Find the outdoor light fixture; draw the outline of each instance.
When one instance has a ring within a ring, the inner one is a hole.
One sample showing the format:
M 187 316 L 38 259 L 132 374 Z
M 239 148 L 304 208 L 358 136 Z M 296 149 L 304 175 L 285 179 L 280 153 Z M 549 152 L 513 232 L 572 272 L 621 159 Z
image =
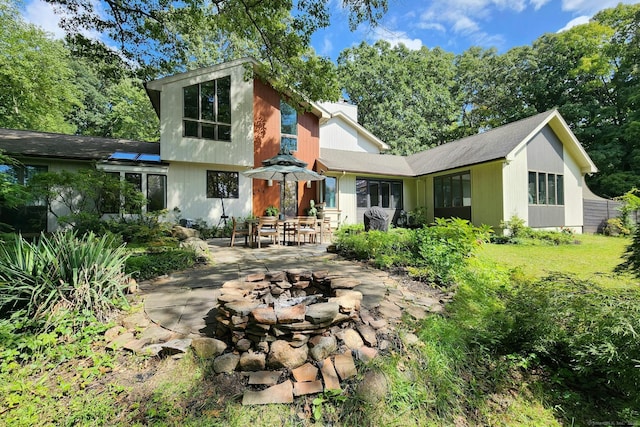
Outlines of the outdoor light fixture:
M 306 187 L 309 188 L 311 188 L 311 181 L 307 181 L 306 183 Z
M 269 179 L 268 181 L 267 179 L 267 185 L 268 187 L 272 187 L 273 185 L 273 180 Z

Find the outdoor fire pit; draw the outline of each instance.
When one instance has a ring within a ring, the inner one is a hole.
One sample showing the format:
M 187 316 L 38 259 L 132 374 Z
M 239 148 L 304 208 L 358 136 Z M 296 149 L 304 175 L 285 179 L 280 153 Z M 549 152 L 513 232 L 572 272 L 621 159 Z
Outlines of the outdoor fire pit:
M 268 368 L 295 368 L 305 363 L 308 358 L 319 362 L 338 350 L 336 335 L 342 339 L 343 326 L 353 329 L 357 328 L 363 337 L 369 332 L 375 341 L 375 330 L 366 331 L 367 325 L 356 325 L 360 319 L 359 312 L 363 294 L 352 289 L 360 284 L 357 279 L 331 276 L 325 271 L 290 270 L 263 274 L 248 275 L 244 280 L 235 280 L 224 283 L 215 310 L 215 336 L 230 344 L 230 350 L 240 355 L 238 369 L 250 371 Z

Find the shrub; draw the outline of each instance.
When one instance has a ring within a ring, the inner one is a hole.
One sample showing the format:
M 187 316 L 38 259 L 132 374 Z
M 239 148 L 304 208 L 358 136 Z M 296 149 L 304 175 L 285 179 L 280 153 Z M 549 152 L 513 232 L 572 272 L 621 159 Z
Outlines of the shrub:
M 637 366 L 640 355 L 640 307 L 638 303 L 639 293 L 634 290 L 604 289 L 586 281 L 580 281 L 568 276 L 551 276 L 533 284 L 519 283 L 505 299 L 505 317 L 498 316 L 492 328 L 501 338 L 499 351 L 506 354 L 513 353 L 533 356 L 549 369 L 559 381 L 603 402 L 609 399 L 622 397 L 631 407 L 640 408 L 640 397 L 637 392 L 640 381 L 640 370 Z
M 616 272 L 629 271 L 637 277 L 640 277 L 640 227 L 637 227 L 634 233 L 632 243 L 627 247 L 623 256 L 624 260 L 621 264 L 616 267 Z
M 115 247 L 113 236 L 106 235 L 99 238 L 91 233 L 79 238 L 74 231 L 56 233 L 49 237 L 42 235 L 33 244 L 21 237 L 0 248 L 0 285 L 3 289 L 0 293 L 0 313 L 6 314 L 24 308 L 28 316 L 38 317 L 49 314 L 62 307 L 72 311 L 89 310 L 99 319 L 105 319 L 118 302 L 126 305 L 126 300 L 122 292 L 127 279 L 123 268 L 128 255 L 123 246 Z
M 131 256 L 127 259 L 125 271 L 137 280 L 145 280 L 169 273 L 169 272 L 186 269 L 192 267 L 196 261 L 196 255 L 194 251 L 183 249 L 166 249 L 156 252 L 150 252 Z

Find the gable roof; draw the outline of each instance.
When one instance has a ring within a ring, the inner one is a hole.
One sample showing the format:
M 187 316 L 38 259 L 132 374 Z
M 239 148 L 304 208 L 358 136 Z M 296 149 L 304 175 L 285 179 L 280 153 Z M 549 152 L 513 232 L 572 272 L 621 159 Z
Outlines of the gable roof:
M 331 113 L 331 117 L 334 118 L 340 119 L 349 125 L 370 142 L 377 146 L 380 151 L 385 151 L 391 148 L 385 143 L 365 128 L 342 111 L 338 111 L 334 113 Z
M 119 139 L 50 133 L 8 129 L 0 129 L 0 149 L 8 154 L 15 156 L 54 158 L 94 161 L 106 159 L 115 152 L 133 152 L 141 154 L 160 154 L 160 143 L 146 142 Z
M 405 157 L 361 153 L 347 154 L 350 152 L 333 153 L 340 150 L 321 149 L 320 162 L 329 170 L 369 173 L 397 176 L 420 176 L 498 160 L 510 160 L 517 151 L 531 140 L 544 126 L 549 125 L 569 153 L 573 156 L 580 167 L 583 174 L 597 172 L 597 168 L 557 110 L 551 110 L 478 134 L 467 137 Z M 391 161 L 390 157 L 401 157 L 404 162 L 399 159 Z

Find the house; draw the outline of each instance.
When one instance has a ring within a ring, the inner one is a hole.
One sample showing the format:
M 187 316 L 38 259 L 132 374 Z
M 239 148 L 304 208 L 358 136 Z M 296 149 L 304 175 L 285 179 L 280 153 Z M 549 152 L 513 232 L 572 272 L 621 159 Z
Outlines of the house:
M 461 217 L 477 224 L 488 224 L 498 229 L 500 222 L 516 215 L 523 219 L 533 228 L 548 228 L 569 227 L 581 233 L 583 224 L 584 175 L 598 170 L 557 110 L 546 112 L 497 128 L 408 156 L 393 156 L 380 153 L 360 152 L 321 147 L 318 169 L 335 180 L 343 217 L 360 219 L 370 206 L 380 206 L 388 211 L 390 217 L 397 218 L 401 209 L 409 210 L 417 206 L 426 206 L 429 220 L 439 217 Z
M 409 156 L 384 154 L 390 147 L 357 123 L 357 107 L 346 103 L 295 103 L 301 98 L 278 92 L 260 76 L 257 63 L 248 58 L 162 78 L 146 84 L 147 94 L 160 119 L 160 144 L 8 130 L 0 130 L 0 149 L 20 159 L 28 173 L 95 166 L 134 183 L 146 194 L 154 197 L 154 208 L 179 209 L 183 217 L 203 220 L 213 226 L 230 216 L 262 215 L 269 205 L 279 205 L 280 183 L 246 178 L 241 172 L 261 165 L 262 161 L 275 155 L 283 146 L 326 178 L 318 182 L 287 182 L 285 190 L 287 215 L 303 214 L 312 199 L 322 203 L 333 225 L 362 222 L 364 213 L 371 205 L 387 209 L 393 222 L 404 211 L 425 206 L 430 219 L 439 216 L 456 216 L 497 227 L 501 221 L 517 215 L 535 228 L 569 227 L 582 232 L 584 175 L 597 169 L 558 112 L 554 110 Z M 48 230 L 56 227 L 49 218 Z

